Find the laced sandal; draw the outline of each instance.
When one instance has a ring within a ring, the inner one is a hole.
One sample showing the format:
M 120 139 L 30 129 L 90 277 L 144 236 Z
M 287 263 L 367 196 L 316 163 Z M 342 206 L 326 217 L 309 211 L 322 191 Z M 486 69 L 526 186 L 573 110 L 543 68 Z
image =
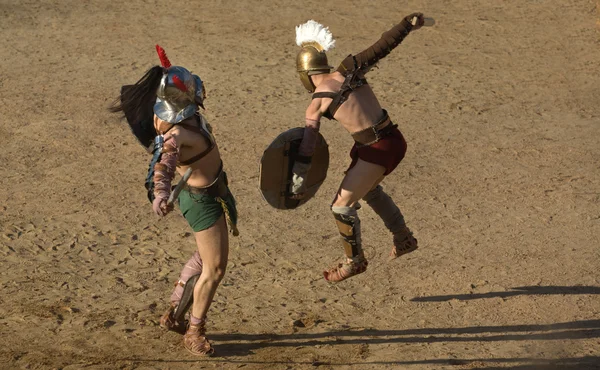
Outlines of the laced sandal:
M 406 233 L 400 236 L 394 236 L 394 247 L 389 255 L 389 259 L 392 260 L 418 249 L 418 241 L 408 229 L 406 229 Z
M 336 266 L 332 267 L 325 271 L 323 273 L 325 279 L 330 282 L 340 282 L 355 275 L 365 272 L 367 268 L 368 262 L 366 259 L 356 262 L 351 259 L 346 259 L 346 261 L 340 263 Z
M 180 321 L 176 321 L 174 317 L 174 312 L 177 307 L 178 306 L 172 303 L 170 306 L 160 319 L 160 325 L 161 327 L 179 334 L 183 334 L 186 332 L 187 322 L 186 320 Z
M 205 319 L 200 324 L 196 325 L 190 325 L 184 335 L 183 340 L 184 347 L 188 350 L 191 354 L 199 356 L 210 356 L 214 354 L 214 350 L 211 344 L 205 336 Z

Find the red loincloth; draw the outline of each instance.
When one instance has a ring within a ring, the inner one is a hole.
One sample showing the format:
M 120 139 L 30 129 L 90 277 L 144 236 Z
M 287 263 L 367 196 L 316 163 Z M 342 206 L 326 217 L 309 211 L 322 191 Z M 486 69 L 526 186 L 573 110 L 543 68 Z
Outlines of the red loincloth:
M 375 143 L 367 146 L 359 146 L 355 143 L 350 153 L 352 161 L 348 169 L 349 170 L 355 166 L 359 158 L 366 162 L 373 163 L 385 167 L 385 171 L 384 175 L 387 175 L 393 171 L 402 160 L 404 158 L 407 148 L 407 144 L 401 132 L 396 127 L 386 136 Z

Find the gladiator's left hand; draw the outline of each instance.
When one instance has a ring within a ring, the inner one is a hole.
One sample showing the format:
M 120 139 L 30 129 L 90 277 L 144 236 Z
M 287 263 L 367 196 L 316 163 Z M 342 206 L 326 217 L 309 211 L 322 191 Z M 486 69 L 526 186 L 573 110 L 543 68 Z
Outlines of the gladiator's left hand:
M 289 191 L 291 194 L 290 198 L 293 199 L 298 200 L 303 198 L 306 191 L 306 186 L 305 181 L 311 165 L 310 163 L 305 163 L 297 161 L 294 164 L 292 171 L 293 175 L 292 180 Z
M 406 17 L 406 19 L 413 24 L 412 30 L 417 30 L 421 28 L 424 24 L 425 23 L 425 19 L 423 13 L 414 13 Z
M 168 204 L 167 199 L 166 199 L 158 197 L 154 199 L 152 207 L 153 207 L 153 210 L 157 215 L 162 217 L 167 215 L 168 213 L 172 211 L 174 207 L 173 206 L 172 204 Z

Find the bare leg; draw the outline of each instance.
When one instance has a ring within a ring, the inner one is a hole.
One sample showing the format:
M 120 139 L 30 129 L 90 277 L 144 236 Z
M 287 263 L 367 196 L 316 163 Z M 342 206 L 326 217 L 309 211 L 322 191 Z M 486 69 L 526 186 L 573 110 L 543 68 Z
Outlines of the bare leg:
M 199 355 L 213 354 L 213 350 L 209 342 L 205 337 L 205 331 L 206 315 L 211 304 L 217 289 L 225 273 L 228 259 L 229 245 L 227 225 L 224 216 L 221 216 L 217 222 L 208 229 L 195 233 L 198 250 L 203 263 L 203 267 L 201 275 L 194 288 L 194 298 L 190 320 L 190 326 L 184 337 L 184 345 L 191 353 Z
M 360 220 L 357 213 L 355 206 L 358 200 L 364 196 L 380 179 L 385 171 L 384 167 L 363 161 L 360 158 L 357 163 L 352 169 L 348 171 L 342 182 L 332 206 L 332 211 L 342 238 L 346 256 L 346 261 L 323 272 L 326 280 L 334 282 L 338 282 L 366 271 L 368 263 L 365 259 L 361 244 Z
M 195 233 L 199 253 L 203 263 L 202 273 L 195 286 L 194 293 L 194 300 L 192 308 L 192 315 L 199 318 L 205 317 L 219 284 L 224 276 L 226 269 L 228 258 L 229 246 L 228 231 L 226 222 L 224 216 L 221 216 L 217 222 L 208 229 Z
M 368 192 L 382 181 L 385 168 L 381 166 L 358 159 L 358 160 L 355 166 L 347 172 L 344 178 L 333 202 L 333 206 L 354 206 L 357 201 L 365 196 Z

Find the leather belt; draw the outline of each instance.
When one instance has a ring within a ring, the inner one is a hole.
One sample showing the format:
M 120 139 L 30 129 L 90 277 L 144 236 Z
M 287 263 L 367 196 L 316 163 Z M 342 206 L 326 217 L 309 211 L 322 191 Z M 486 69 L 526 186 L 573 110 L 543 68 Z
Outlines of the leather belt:
M 385 114 L 383 118 L 377 123 L 365 129 L 351 134 L 355 142 L 361 146 L 367 146 L 373 144 L 377 142 L 383 137 L 388 135 L 398 126 L 391 123 L 391 121 L 384 109 Z
M 186 185 L 185 189 L 192 194 L 201 195 L 209 195 L 215 197 L 220 197 L 222 198 L 226 196 L 228 192 L 228 180 L 225 171 L 221 171 L 213 183 L 205 187 L 197 187 Z

